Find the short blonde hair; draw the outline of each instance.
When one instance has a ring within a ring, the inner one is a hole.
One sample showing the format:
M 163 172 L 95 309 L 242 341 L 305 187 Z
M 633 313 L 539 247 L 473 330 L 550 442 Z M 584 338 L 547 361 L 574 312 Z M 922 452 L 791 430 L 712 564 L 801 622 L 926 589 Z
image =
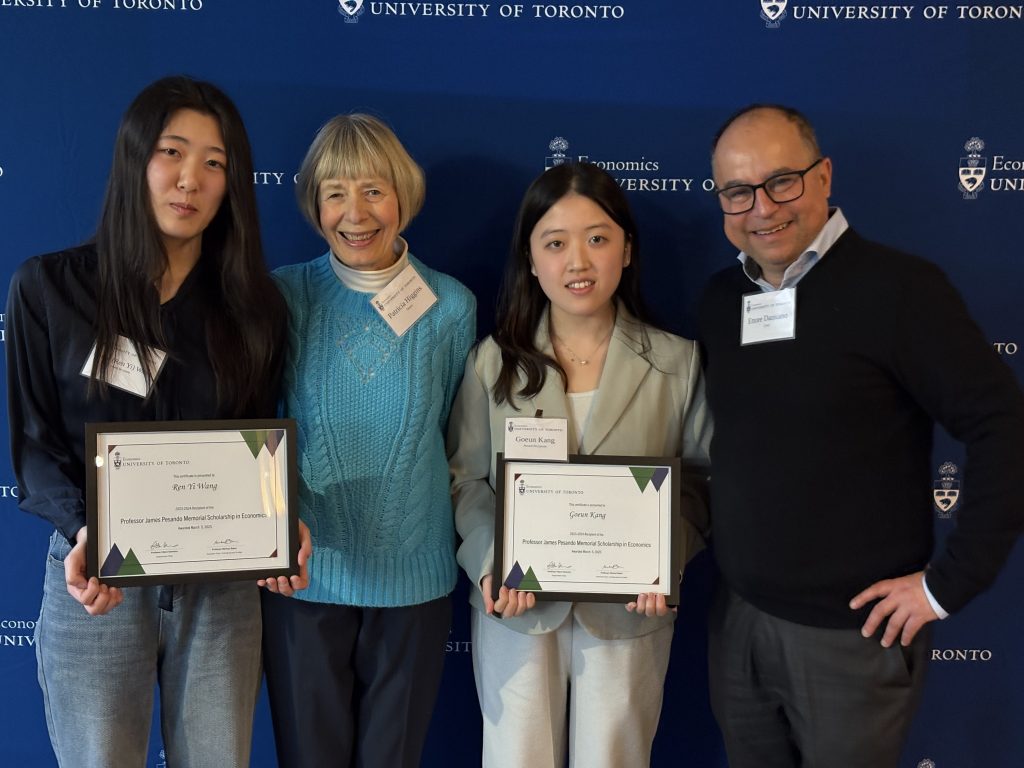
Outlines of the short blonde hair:
M 319 185 L 326 180 L 340 178 L 355 179 L 381 177 L 394 187 L 399 203 L 399 232 L 403 231 L 423 206 L 425 191 L 425 178 L 422 170 L 409 154 L 390 128 L 377 118 L 366 114 L 337 115 L 321 127 L 309 148 L 298 173 L 296 190 L 300 209 L 317 232 L 321 233 L 319 214 Z

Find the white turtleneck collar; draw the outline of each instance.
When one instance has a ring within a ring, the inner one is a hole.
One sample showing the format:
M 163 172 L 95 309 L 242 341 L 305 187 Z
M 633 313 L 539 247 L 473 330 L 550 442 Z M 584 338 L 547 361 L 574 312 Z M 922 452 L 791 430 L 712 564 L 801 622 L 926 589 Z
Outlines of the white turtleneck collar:
M 397 237 L 393 248 L 397 258 L 395 263 L 385 269 L 372 271 L 354 269 L 347 266 L 332 253 L 330 260 L 331 265 L 338 279 L 348 288 L 354 291 L 372 294 L 378 293 L 394 279 L 409 263 L 407 242 L 401 237 Z

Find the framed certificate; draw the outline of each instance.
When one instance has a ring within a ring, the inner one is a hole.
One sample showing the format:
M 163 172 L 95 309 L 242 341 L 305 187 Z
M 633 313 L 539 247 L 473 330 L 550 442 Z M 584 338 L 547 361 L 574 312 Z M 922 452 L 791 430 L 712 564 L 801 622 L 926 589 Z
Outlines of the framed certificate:
M 680 459 L 674 458 L 594 456 L 570 456 L 568 462 L 506 460 L 499 452 L 496 467 L 496 513 L 494 599 L 501 585 L 535 593 L 537 599 L 629 602 L 642 592 L 664 594 L 669 604 L 678 604 L 681 550 L 673 538 L 673 521 L 679 513 Z
M 295 422 L 290 419 L 96 423 L 86 424 L 87 498 L 87 574 L 115 586 L 253 579 L 297 573 L 298 535 Z

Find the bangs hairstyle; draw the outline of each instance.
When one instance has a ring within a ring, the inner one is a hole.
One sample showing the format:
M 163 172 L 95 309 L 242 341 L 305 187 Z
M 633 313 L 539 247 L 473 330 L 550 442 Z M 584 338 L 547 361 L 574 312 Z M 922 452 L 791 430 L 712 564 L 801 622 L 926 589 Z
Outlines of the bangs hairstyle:
M 322 182 L 332 179 L 382 178 L 395 189 L 399 205 L 399 232 L 403 231 L 422 208 L 425 192 L 425 180 L 423 171 L 410 155 L 390 128 L 380 120 L 370 115 L 357 113 L 335 116 L 320 129 L 309 148 L 299 171 L 296 189 L 300 210 L 316 231 L 321 234 L 319 214 L 319 188 Z
M 535 333 L 549 301 L 531 270 L 530 236 L 540 219 L 564 196 L 575 193 L 594 202 L 623 230 L 630 250 L 630 262 L 623 270 L 614 296 L 640 323 L 636 333 L 644 355 L 650 347 L 644 324 L 650 317 L 641 295 L 639 283 L 640 247 L 638 230 L 626 197 L 618 183 L 606 172 L 593 163 L 577 162 L 555 166 L 537 177 L 525 193 L 516 220 L 509 254 L 497 301 L 495 341 L 502 350 L 502 367 L 493 390 L 495 404 L 507 401 L 514 404 L 514 398 L 530 399 L 543 387 L 548 367 L 557 372 L 567 387 L 567 376 L 558 361 L 535 346 Z M 520 373 L 525 381 L 516 391 Z

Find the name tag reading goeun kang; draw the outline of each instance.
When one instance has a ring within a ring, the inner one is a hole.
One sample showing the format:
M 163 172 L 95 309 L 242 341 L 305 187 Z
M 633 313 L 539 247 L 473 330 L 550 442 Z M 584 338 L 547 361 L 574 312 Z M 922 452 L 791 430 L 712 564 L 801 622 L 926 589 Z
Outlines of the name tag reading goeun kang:
M 410 264 L 380 292 L 371 298 L 372 305 L 397 336 L 401 337 L 411 327 L 437 302 L 437 297 L 416 270 L 414 265 Z
M 506 459 L 566 461 L 568 456 L 567 443 L 567 418 L 506 417 L 505 422 L 506 426 L 504 446 L 504 455 Z
M 741 321 L 741 345 L 753 344 L 783 340 L 791 340 L 795 338 L 796 303 L 796 287 L 777 291 L 752 293 L 742 296 Z

